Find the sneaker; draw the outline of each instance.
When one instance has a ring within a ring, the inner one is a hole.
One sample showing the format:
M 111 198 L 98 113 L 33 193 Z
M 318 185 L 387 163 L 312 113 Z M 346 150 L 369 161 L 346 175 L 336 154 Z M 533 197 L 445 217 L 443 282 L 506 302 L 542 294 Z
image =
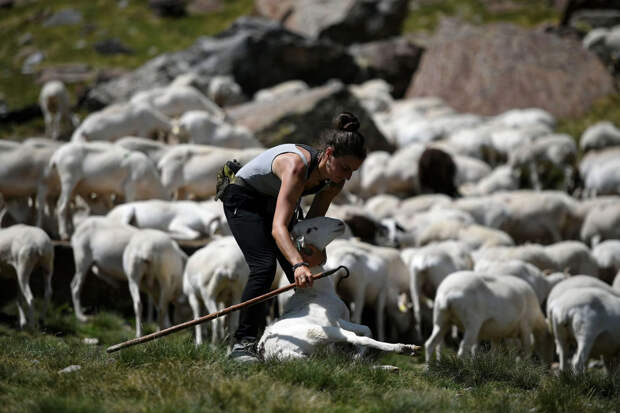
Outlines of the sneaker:
M 260 360 L 256 351 L 256 340 L 253 338 L 244 338 L 234 344 L 228 356 L 229 359 L 244 363 L 248 363 L 259 362 Z

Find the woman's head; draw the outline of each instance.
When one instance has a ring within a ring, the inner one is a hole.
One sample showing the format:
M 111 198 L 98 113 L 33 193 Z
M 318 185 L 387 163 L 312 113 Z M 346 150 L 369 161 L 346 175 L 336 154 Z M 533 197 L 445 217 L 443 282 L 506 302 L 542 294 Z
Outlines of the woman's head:
M 345 179 L 349 179 L 354 171 L 358 169 L 365 158 L 367 153 L 364 136 L 358 132 L 360 124 L 356 116 L 349 112 L 343 112 L 334 117 L 332 128 L 326 130 L 322 136 L 323 150 L 326 160 L 327 171 L 330 179 L 336 182 L 340 182 Z

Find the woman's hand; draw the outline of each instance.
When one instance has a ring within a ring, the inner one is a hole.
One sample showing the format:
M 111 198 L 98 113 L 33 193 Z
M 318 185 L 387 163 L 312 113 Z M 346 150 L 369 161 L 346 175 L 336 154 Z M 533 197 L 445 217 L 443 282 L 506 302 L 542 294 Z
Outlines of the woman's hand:
M 300 252 L 304 261 L 309 263 L 311 267 L 322 265 L 326 260 L 326 255 L 325 250 L 321 250 L 317 248 L 311 244 L 307 244 L 302 247 Z
M 303 288 L 312 287 L 313 283 L 312 274 L 309 267 L 305 266 L 300 266 L 295 269 L 294 275 L 297 286 Z

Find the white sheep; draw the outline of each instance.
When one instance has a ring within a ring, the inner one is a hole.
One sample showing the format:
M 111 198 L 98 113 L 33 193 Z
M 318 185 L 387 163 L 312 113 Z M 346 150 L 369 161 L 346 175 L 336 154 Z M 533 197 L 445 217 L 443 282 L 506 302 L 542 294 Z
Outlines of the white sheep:
M 267 327 L 258 344 L 258 352 L 266 359 L 275 359 L 282 360 L 308 357 L 320 348 L 340 343 L 349 343 L 361 349 L 366 347 L 405 354 L 413 354 L 417 347 L 413 345 L 385 343 L 371 339 L 369 327 L 350 322 L 348 309 L 342 300 L 337 296 L 332 281 L 328 279 L 315 280 L 312 288 L 297 289 L 289 301 L 286 310 L 279 320 Z M 345 231 L 342 221 L 322 217 L 298 223 L 293 230 L 295 239 L 302 233 L 305 241 L 322 249 L 332 240 Z M 316 273 L 322 269 L 316 266 L 312 271 Z
M 109 106 L 100 111 L 95 112 L 86 117 L 73 134 L 71 138 L 72 141 L 115 141 L 125 136 L 137 136 L 147 138 L 161 138 L 168 134 L 172 127 L 171 121 L 168 117 L 149 106 L 142 104 L 123 103 Z
M 146 106 L 150 107 L 166 116 L 174 118 L 180 116 L 184 113 L 189 111 L 196 110 L 207 111 L 216 118 L 222 120 L 227 118 L 223 110 L 197 89 L 191 86 L 171 83 L 168 87 L 153 88 L 138 92 L 131 97 L 130 104 L 138 106 Z
M 157 229 L 167 233 L 175 240 L 191 240 L 206 239 L 212 237 L 219 227 L 220 217 L 202 206 L 200 202 L 190 201 L 176 201 L 148 200 L 122 204 L 115 207 L 108 213 L 107 217 L 118 222 L 135 226 L 139 228 L 146 228 Z
M 250 147 L 262 148 L 263 146 L 256 138 L 250 130 L 243 126 L 239 126 L 231 124 L 220 119 L 205 111 L 192 110 L 184 113 L 178 120 L 174 121 L 173 134 L 178 137 L 180 141 L 187 142 L 194 144 L 210 145 L 229 148 L 252 148 Z
M 250 270 L 233 236 L 227 236 L 215 240 L 194 253 L 188 260 L 183 277 L 183 291 L 187 296 L 195 318 L 199 318 L 201 314 L 201 300 L 208 313 L 213 313 L 240 302 L 243 290 L 248 279 Z M 225 332 L 225 319 L 221 317 L 214 321 L 214 325 L 212 329 L 212 342 L 215 343 L 224 338 Z M 238 326 L 239 316 L 238 311 L 230 314 L 229 330 L 232 334 Z M 202 345 L 202 327 L 199 323 L 195 328 L 195 339 L 196 345 Z
M 126 136 L 115 141 L 115 144 L 128 150 L 141 152 L 148 156 L 153 162 L 156 165 L 165 154 L 170 147 L 168 144 L 150 139 L 140 137 Z
M 420 248 L 411 248 L 403 250 L 401 254 L 409 271 L 409 288 L 412 301 L 416 332 L 419 339 L 422 339 L 422 305 L 424 299 L 433 300 L 438 287 L 445 278 L 453 272 L 472 269 L 473 263 L 468 247 L 462 243 L 453 241 L 447 241 L 440 243 L 433 244 Z
M 594 247 L 603 240 L 612 239 L 620 239 L 620 205 L 616 204 L 611 204 L 593 208 L 586 216 L 581 229 L 580 237 L 583 242 Z
M 608 121 L 602 121 L 588 127 L 583 133 L 579 142 L 581 150 L 585 152 L 592 150 L 600 150 L 614 146 L 620 146 L 620 130 L 612 123 Z
M 80 296 L 85 278 L 90 270 L 102 279 L 108 280 L 112 283 L 128 281 L 136 318 L 136 336 L 142 335 L 141 316 L 142 305 L 139 297 L 140 288 L 149 294 L 159 306 L 159 327 L 168 325 L 167 308 L 168 303 L 177 298 L 182 286 L 183 267 L 187 258 L 177 245 L 164 232 L 153 230 L 143 230 L 115 222 L 103 217 L 89 217 L 77 226 L 71 240 L 74 255 L 75 273 L 71 283 L 71 292 L 76 318 L 81 321 L 88 320 L 81 305 Z
M 71 211 L 69 203 L 74 195 L 78 194 L 87 200 L 93 192 L 108 200 L 113 195 L 127 202 L 148 199 L 168 199 L 170 193 L 165 190 L 160 180 L 155 166 L 147 156 L 139 152 L 134 152 L 108 143 L 98 142 L 74 142 L 65 145 L 55 152 L 50 161 L 50 174 L 57 173 L 61 184 L 61 191 L 56 210 L 61 238 L 67 239 L 70 233 Z M 45 188 L 40 188 L 38 196 L 43 199 L 47 196 Z
M 459 357 L 474 355 L 480 339 L 495 341 L 508 338 L 520 338 L 523 354 L 527 356 L 531 355 L 533 334 L 535 348 L 545 363 L 550 363 L 553 350 L 552 338 L 549 332 L 536 295 L 528 283 L 512 275 L 490 274 L 466 271 L 453 273 L 444 279 L 437 291 L 433 315 L 434 325 L 432 334 L 425 344 L 427 364 L 431 360 L 436 348 L 442 341 L 450 325 L 455 324 L 464 334 L 457 353 Z
M 482 248 L 472 252 L 472 257 L 475 263 L 486 261 L 506 261 L 514 259 L 523 261 L 534 265 L 542 271 L 549 270 L 555 271 L 556 263 L 549 255 L 543 246 L 538 244 L 525 244 L 527 245 L 509 246 L 503 246 Z
M 235 159 L 244 164 L 262 152 L 264 149 L 256 148 L 240 149 L 222 148 L 204 145 L 175 145 L 161 159 L 157 166 L 161 176 L 161 180 L 168 193 L 176 193 L 176 199 L 183 199 L 189 195 L 199 199 L 208 198 L 216 194 L 216 177 L 217 173 L 227 161 Z
M 46 82 L 41 90 L 39 97 L 39 104 L 44 116 L 46 137 L 54 140 L 63 139 L 70 137 L 76 125 L 76 119 L 71 112 L 70 100 L 68 91 L 61 81 L 55 80 Z
M 546 252 L 555 263 L 554 270 L 566 272 L 570 274 L 585 274 L 598 277 L 599 273 L 599 267 L 589 248 L 584 244 L 578 241 L 563 241 L 545 247 Z
M 24 327 L 27 323 L 32 329 L 36 324 L 33 297 L 29 284 L 31 274 L 36 268 L 40 268 L 44 271 L 45 289 L 45 300 L 43 315 L 45 315 L 52 295 L 52 287 L 51 283 L 54 261 L 54 248 L 48 235 L 41 229 L 25 225 L 15 225 L 8 228 L 0 229 L 0 264 L 5 267 L 13 269 L 17 277 L 18 287 L 18 297 L 17 304 L 19 315 L 19 326 Z
M 620 298 L 602 289 L 589 287 L 587 288 L 569 289 L 560 296 L 552 301 L 548 307 L 548 317 L 554 333 L 561 371 L 567 370 L 569 351 L 572 342 L 576 342 L 577 348 L 572 360 L 572 368 L 575 373 L 584 373 L 589 357 L 603 356 L 607 370 L 611 375 L 617 366 L 617 358 L 620 353 L 620 308 Z
M 185 264 L 187 260 L 187 256 L 167 234 L 158 230 L 142 229 L 132 236 L 124 249 L 122 259 L 122 268 L 127 278 L 134 308 L 136 323 L 136 337 L 140 337 L 142 333 L 142 305 L 139 291 L 144 291 L 156 304 L 158 311 L 158 320 L 159 328 L 163 329 L 170 326 L 168 311 L 169 305 L 178 299 L 182 293 L 183 273 Z M 112 230 L 108 235 L 114 237 Z M 115 242 L 113 238 L 109 242 Z
M 599 278 L 606 281 L 611 282 L 620 271 L 620 240 L 609 240 L 601 242 L 592 249 L 592 254 L 599 268 Z
M 535 293 L 541 306 L 545 303 L 550 292 L 557 284 L 567 278 L 565 274 L 561 273 L 555 273 L 545 276 L 542 271 L 532 264 L 519 260 L 510 260 L 506 261 L 477 261 L 473 269 L 477 272 L 489 274 L 508 274 L 524 280 L 531 286 Z

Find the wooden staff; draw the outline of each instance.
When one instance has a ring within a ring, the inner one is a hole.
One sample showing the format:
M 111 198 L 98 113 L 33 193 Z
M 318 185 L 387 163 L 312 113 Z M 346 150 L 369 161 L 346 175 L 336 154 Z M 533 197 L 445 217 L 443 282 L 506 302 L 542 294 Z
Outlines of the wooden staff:
M 246 301 L 226 308 L 217 312 L 212 313 L 199 318 L 182 323 L 151 334 L 136 338 L 111 346 L 106 349 L 107 353 L 111 353 L 127 347 L 147 342 L 176 332 L 189 327 L 209 321 L 234 311 L 253 305 L 290 290 L 298 286 L 293 283 Z M 345 279 L 349 274 L 348 270 L 344 265 L 339 267 L 312 275 L 312 280 L 317 280 L 333 274 L 341 269 L 345 269 L 346 273 Z

